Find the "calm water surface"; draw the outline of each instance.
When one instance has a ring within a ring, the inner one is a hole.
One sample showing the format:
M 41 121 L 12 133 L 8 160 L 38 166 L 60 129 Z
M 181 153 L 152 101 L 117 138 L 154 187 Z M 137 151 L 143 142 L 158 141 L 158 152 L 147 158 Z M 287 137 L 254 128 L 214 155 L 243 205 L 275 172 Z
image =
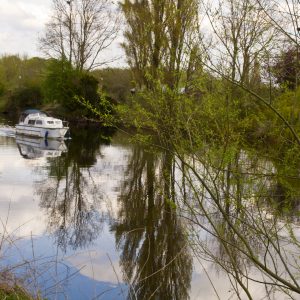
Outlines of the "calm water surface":
M 143 160 L 143 150 L 134 147 L 127 136 L 121 133 L 115 133 L 111 140 L 95 130 L 73 130 L 72 140 L 65 143 L 57 143 L 49 142 L 48 145 L 42 140 L 15 137 L 12 128 L 3 120 L 0 126 L 0 210 L 2 233 L 5 232 L 6 239 L 2 247 L 4 263 L 21 277 L 26 278 L 32 290 L 39 289 L 43 295 L 49 299 L 127 299 L 129 287 L 128 283 L 136 268 L 146 268 L 142 275 L 146 277 L 160 268 L 164 259 L 165 251 L 171 242 L 173 256 L 177 255 L 183 245 L 174 243 L 178 237 L 174 223 L 165 224 L 160 237 L 153 236 L 160 220 L 155 217 L 160 214 L 161 207 L 147 207 L 149 203 L 143 203 L 144 191 L 141 181 L 135 190 L 129 191 L 128 186 L 132 184 L 131 180 L 142 180 L 131 176 L 142 176 L 132 163 L 133 155 Z M 165 272 L 160 275 L 154 275 L 138 285 L 138 289 L 147 289 L 138 294 L 146 294 L 160 287 L 160 298 L 171 299 L 177 293 L 184 298 L 196 298 L 201 295 L 209 298 L 212 292 L 202 268 L 195 264 L 193 270 L 191 255 L 182 254 L 179 263 L 170 264 L 167 271 L 174 275 L 173 281 L 164 280 Z M 129 197 L 134 200 L 127 209 L 119 201 L 127 201 Z M 133 235 L 126 234 L 132 230 Z M 137 171 L 137 175 L 130 172 Z
M 230 284 L 226 276 L 209 261 L 196 259 L 187 245 L 186 234 L 182 220 L 162 204 L 160 185 L 162 178 L 157 169 L 157 158 L 160 154 L 154 154 L 132 144 L 128 135 L 117 131 L 110 137 L 98 130 L 86 129 L 73 129 L 72 139 L 64 143 L 43 141 L 15 137 L 12 129 L 6 121 L 0 121 L 0 214 L 3 239 L 1 245 L 2 264 L 25 280 L 32 290 L 40 290 L 43 297 L 51 299 L 148 299 L 155 294 L 154 299 L 218 299 L 211 283 L 213 282 L 220 299 L 237 299 L 233 296 Z M 252 292 L 255 300 L 255 295 L 259 296 L 264 287 L 257 288 L 253 282 Z M 160 158 L 164 164 L 168 164 L 168 157 Z

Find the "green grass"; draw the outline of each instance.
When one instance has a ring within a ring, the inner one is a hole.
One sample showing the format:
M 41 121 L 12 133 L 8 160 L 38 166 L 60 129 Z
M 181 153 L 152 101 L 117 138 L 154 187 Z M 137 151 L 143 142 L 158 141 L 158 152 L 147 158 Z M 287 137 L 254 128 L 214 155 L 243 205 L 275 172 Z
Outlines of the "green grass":
M 31 300 L 35 299 L 33 298 L 25 291 L 20 287 L 19 286 L 11 287 L 4 285 L 0 285 L 0 299 L 10 300 Z

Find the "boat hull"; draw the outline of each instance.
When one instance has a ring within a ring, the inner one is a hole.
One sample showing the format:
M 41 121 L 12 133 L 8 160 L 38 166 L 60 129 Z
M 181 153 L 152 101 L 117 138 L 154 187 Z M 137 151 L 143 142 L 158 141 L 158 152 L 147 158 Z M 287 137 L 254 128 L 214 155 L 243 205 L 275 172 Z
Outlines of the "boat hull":
M 24 135 L 34 137 L 44 138 L 47 139 L 64 139 L 65 135 L 67 132 L 69 128 L 68 127 L 58 128 L 52 128 L 38 127 L 23 125 L 16 125 L 16 134 L 20 135 Z

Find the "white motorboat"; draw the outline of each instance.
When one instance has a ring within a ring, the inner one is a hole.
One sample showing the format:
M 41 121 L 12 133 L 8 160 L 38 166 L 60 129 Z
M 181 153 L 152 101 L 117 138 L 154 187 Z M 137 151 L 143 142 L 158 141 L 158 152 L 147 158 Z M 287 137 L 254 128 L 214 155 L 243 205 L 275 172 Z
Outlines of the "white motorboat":
M 16 129 L 16 134 L 42 138 L 47 139 L 63 139 L 68 131 L 70 129 L 65 122 L 59 119 L 48 116 L 47 114 L 41 111 L 33 109 L 28 109 L 23 112 L 20 117 L 19 122 L 15 127 Z

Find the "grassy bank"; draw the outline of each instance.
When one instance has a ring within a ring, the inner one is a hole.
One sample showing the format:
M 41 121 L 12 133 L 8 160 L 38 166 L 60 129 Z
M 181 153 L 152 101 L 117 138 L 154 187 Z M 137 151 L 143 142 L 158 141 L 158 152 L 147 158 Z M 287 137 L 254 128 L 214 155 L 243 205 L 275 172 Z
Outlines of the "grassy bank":
M 23 284 L 17 279 L 11 273 L 4 271 L 0 273 L 0 299 L 11 300 L 38 300 L 42 298 L 38 298 L 34 297 L 21 285 Z
M 22 287 L 18 286 L 16 286 L 12 287 L 5 284 L 1 284 L 0 282 L 0 299 L 13 300 L 33 300 L 34 298 L 29 295 Z

